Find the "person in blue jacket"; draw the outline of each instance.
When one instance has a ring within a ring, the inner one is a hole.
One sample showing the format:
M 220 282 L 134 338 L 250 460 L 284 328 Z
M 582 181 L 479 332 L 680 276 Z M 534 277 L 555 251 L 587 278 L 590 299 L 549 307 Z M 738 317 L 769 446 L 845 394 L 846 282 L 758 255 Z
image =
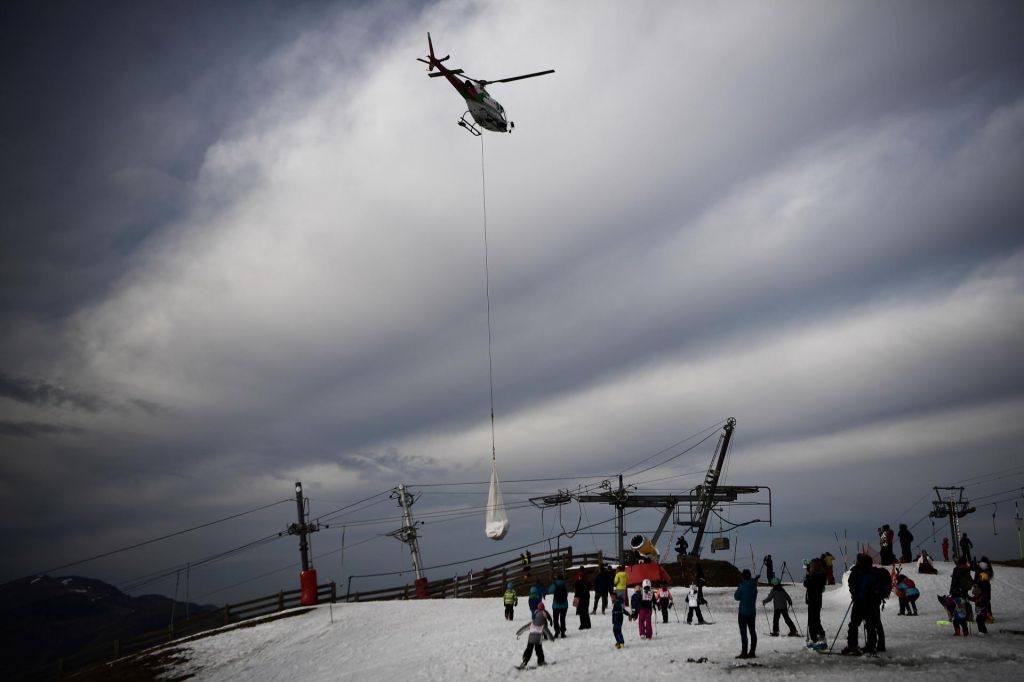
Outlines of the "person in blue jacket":
M 530 587 L 530 593 L 528 603 L 531 616 L 531 621 L 535 615 L 538 604 L 543 603 L 543 599 L 536 585 Z
M 559 574 L 554 581 L 549 587 L 548 592 L 553 595 L 552 610 L 554 621 L 555 637 L 566 638 L 566 625 L 565 620 L 569 606 L 568 589 L 563 575 Z
M 757 585 L 748 569 L 743 569 L 742 574 L 743 579 L 734 594 L 734 599 L 738 601 L 738 621 L 741 638 L 741 653 L 736 658 L 744 659 L 756 657 L 757 638 L 755 624 L 756 616 Z M 750 636 L 748 650 L 748 631 Z

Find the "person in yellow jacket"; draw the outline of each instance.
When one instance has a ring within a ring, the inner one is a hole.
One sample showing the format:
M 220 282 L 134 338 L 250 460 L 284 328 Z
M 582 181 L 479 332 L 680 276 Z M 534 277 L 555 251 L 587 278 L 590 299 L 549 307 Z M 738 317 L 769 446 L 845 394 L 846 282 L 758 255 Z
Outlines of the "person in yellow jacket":
M 518 603 L 518 596 L 515 590 L 512 582 L 508 582 L 506 586 L 506 590 L 503 596 L 503 604 L 505 608 L 505 619 L 510 621 L 514 620 L 514 608 Z
M 614 590 L 619 594 L 622 603 L 626 603 L 628 580 L 628 575 L 622 565 L 619 565 L 613 581 Z

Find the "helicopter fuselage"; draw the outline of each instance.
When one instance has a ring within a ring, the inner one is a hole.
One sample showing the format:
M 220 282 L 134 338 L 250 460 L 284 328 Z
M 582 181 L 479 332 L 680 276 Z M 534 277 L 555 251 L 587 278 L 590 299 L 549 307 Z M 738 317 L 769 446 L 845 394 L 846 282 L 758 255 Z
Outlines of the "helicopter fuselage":
M 454 73 L 434 59 L 434 65 L 461 95 L 466 101 L 469 112 L 478 125 L 488 130 L 496 132 L 509 132 L 509 125 L 503 106 L 487 92 L 484 87 L 469 80 L 463 81 Z

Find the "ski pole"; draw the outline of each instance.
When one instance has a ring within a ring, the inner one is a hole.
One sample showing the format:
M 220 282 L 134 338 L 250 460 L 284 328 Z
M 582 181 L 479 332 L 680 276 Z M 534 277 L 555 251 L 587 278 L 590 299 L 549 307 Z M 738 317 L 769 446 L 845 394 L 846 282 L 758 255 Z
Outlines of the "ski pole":
M 766 607 L 762 601 L 762 603 L 763 611 L 766 619 L 766 623 L 768 624 L 769 633 L 773 633 L 773 629 L 771 623 L 771 622 L 768 616 Z
M 847 609 L 841 622 L 839 627 L 837 628 L 835 637 L 834 638 L 832 644 L 829 648 L 829 653 L 831 654 L 837 640 L 844 624 L 852 608 L 853 601 L 851 600 L 850 604 Z

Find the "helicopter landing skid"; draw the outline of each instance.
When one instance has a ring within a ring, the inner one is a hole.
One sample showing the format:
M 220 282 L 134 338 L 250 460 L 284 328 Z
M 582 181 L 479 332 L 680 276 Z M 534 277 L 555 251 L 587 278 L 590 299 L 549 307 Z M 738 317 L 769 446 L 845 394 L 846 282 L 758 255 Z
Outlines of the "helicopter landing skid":
M 472 119 L 467 120 L 471 113 L 467 110 L 456 124 L 465 129 L 473 135 L 478 137 L 482 135 L 481 131 L 476 126 Z

